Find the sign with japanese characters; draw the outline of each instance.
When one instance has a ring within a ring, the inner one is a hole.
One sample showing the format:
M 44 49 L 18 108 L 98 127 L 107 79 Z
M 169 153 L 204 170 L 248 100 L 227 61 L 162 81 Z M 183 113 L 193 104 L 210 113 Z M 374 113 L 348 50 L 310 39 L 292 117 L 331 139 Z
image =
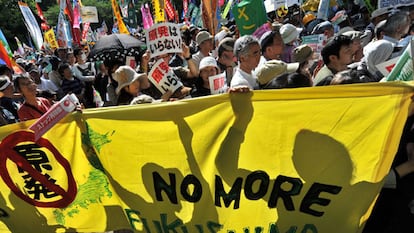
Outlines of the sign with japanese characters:
M 56 103 L 40 118 L 28 129 L 34 130 L 35 140 L 36 141 L 48 130 L 59 121 L 65 117 L 69 113 L 76 109 L 79 104 L 79 100 L 77 99 L 76 95 L 72 93 L 65 96 L 60 101 Z
M 355 85 L 338 85 L 330 87 L 274 90 L 223 94 L 172 102 L 85 110 L 67 115 L 35 142 L 33 131 L 26 130 L 35 120 L 0 127 L 0 233 L 51 232 L 107 232 L 121 229 L 147 233 L 322 233 L 358 233 L 362 231 L 390 169 L 412 103 L 413 85 L 401 82 L 386 82 Z
M 147 48 L 150 50 L 151 58 L 161 55 L 172 53 L 182 53 L 182 41 L 180 32 L 180 28 L 177 24 L 171 23 L 159 23 L 154 25 L 148 30 L 146 30 L 146 34 Z
M 153 66 L 151 70 L 148 75 L 149 80 L 153 83 L 162 94 L 167 93 L 165 92 L 170 91 L 173 93 L 179 88 L 183 86 L 182 82 L 179 79 L 168 65 L 163 59 L 159 59 Z
M 226 93 L 228 86 L 227 88 L 226 78 L 226 74 L 224 71 L 223 73 L 213 76 L 209 77 L 209 83 L 211 94 L 219 94 Z

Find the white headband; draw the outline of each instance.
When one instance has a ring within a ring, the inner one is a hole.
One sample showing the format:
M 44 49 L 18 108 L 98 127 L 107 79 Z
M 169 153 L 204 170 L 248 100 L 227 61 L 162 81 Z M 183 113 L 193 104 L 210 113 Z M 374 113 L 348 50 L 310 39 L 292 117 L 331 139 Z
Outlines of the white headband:
M 0 87 L 0 91 L 2 91 L 6 89 L 11 83 L 7 78 L 7 82 L 3 85 Z

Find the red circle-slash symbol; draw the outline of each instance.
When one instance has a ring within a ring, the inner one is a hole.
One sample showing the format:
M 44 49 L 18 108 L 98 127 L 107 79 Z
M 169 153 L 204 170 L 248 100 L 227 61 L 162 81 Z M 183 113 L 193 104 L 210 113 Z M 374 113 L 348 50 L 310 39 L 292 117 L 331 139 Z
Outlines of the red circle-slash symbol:
M 56 160 L 64 169 L 67 175 L 68 184 L 68 188 L 66 191 L 58 185 L 51 182 L 48 178 L 32 167 L 28 161 L 13 149 L 18 144 L 24 142 L 34 142 L 34 133 L 27 131 L 20 131 L 9 135 L 3 139 L 0 145 L 0 175 L 8 187 L 19 197 L 23 200 L 35 206 L 41 207 L 60 208 L 65 208 L 75 199 L 77 191 L 76 183 L 73 176 L 69 163 L 51 143 L 47 139 L 41 138 L 35 143 L 41 147 L 46 148 L 54 155 Z M 16 186 L 11 178 L 6 165 L 7 158 L 17 164 L 17 166 L 24 170 L 33 178 L 49 190 L 61 196 L 61 199 L 50 202 L 43 202 L 35 200 L 27 196 Z

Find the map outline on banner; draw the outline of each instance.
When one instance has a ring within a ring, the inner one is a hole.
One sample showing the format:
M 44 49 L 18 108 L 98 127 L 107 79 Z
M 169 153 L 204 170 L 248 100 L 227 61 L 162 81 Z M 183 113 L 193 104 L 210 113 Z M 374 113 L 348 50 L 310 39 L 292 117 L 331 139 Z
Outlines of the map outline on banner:
M 45 227 L 52 233 L 58 230 L 98 232 L 119 229 L 133 229 L 140 232 L 174 231 L 179 232 L 244 232 L 256 229 L 262 232 L 327 232 L 336 226 L 336 233 L 360 232 L 379 191 L 397 150 L 401 132 L 410 109 L 413 86 L 403 83 L 377 83 L 299 90 L 289 89 L 217 95 L 168 103 L 154 104 L 85 111 L 69 115 L 43 136 L 68 160 L 79 190 L 75 199 L 66 209 L 35 208 L 16 197 L 0 178 L 0 216 L 10 216 L 0 221 L 0 232 L 30 232 Z M 0 148 L 5 149 L 4 138 L 34 122 L 30 121 L 0 127 Z M 15 179 L 23 176 L 16 165 L 4 162 Z M 64 171 L 52 169 L 51 177 L 55 178 Z M 21 224 L 21 218 L 34 224 Z M 0 150 L 0 158 L 5 159 L 4 150 Z M 356 199 L 354 193 L 365 193 Z M 96 183 L 86 183 L 91 178 Z M 13 151 L 13 144 L 7 147 Z M 47 156 L 51 162 L 54 156 Z

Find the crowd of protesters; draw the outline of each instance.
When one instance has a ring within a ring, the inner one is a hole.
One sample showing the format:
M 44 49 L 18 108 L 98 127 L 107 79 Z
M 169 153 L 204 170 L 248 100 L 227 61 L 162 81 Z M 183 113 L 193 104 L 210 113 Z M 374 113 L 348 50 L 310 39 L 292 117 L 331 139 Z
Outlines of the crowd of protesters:
M 414 4 L 377 9 L 370 14 L 365 7 L 338 10 L 330 15 L 330 20 L 317 19 L 315 12 L 304 12 L 299 9 L 299 13 L 287 18 L 268 16 L 272 29 L 257 38 L 251 35 L 240 36 L 234 21 L 230 21 L 216 33 L 191 25 L 182 25 L 181 34 L 183 40 L 182 53 L 158 55 L 150 60 L 150 51 L 143 52 L 139 59 L 139 65 L 135 70 L 128 66 L 122 60 L 112 59 L 101 61 L 87 60 L 89 51 L 88 47 L 70 48 L 60 48 L 52 53 L 41 51 L 36 52 L 36 56 L 26 57 L 16 57 L 16 62 L 25 72 L 21 74 L 13 74 L 13 69 L 4 65 L 0 66 L 0 125 L 8 124 L 38 118 L 48 110 L 52 105 L 66 94 L 74 93 L 85 108 L 89 108 L 170 101 L 211 95 L 209 77 L 225 72 L 226 83 L 229 88 L 247 87 L 251 90 L 293 88 L 372 82 L 380 82 L 385 76 L 378 70 L 377 65 L 401 55 L 408 45 L 414 33 Z M 389 182 L 393 187 L 382 192 L 379 199 L 379 203 L 374 209 L 373 216 L 368 222 L 364 232 L 408 232 L 404 229 L 414 229 L 414 187 L 413 183 L 414 153 L 412 149 L 414 138 L 412 127 L 413 119 L 409 119 L 390 176 L 396 178 Z M 173 92 L 169 91 L 163 94 L 150 82 L 147 76 L 153 64 L 162 58 L 184 85 Z M 301 44 L 302 36 L 324 34 L 326 41 L 319 55 L 309 45 Z M 142 38 L 146 36 L 136 35 Z

